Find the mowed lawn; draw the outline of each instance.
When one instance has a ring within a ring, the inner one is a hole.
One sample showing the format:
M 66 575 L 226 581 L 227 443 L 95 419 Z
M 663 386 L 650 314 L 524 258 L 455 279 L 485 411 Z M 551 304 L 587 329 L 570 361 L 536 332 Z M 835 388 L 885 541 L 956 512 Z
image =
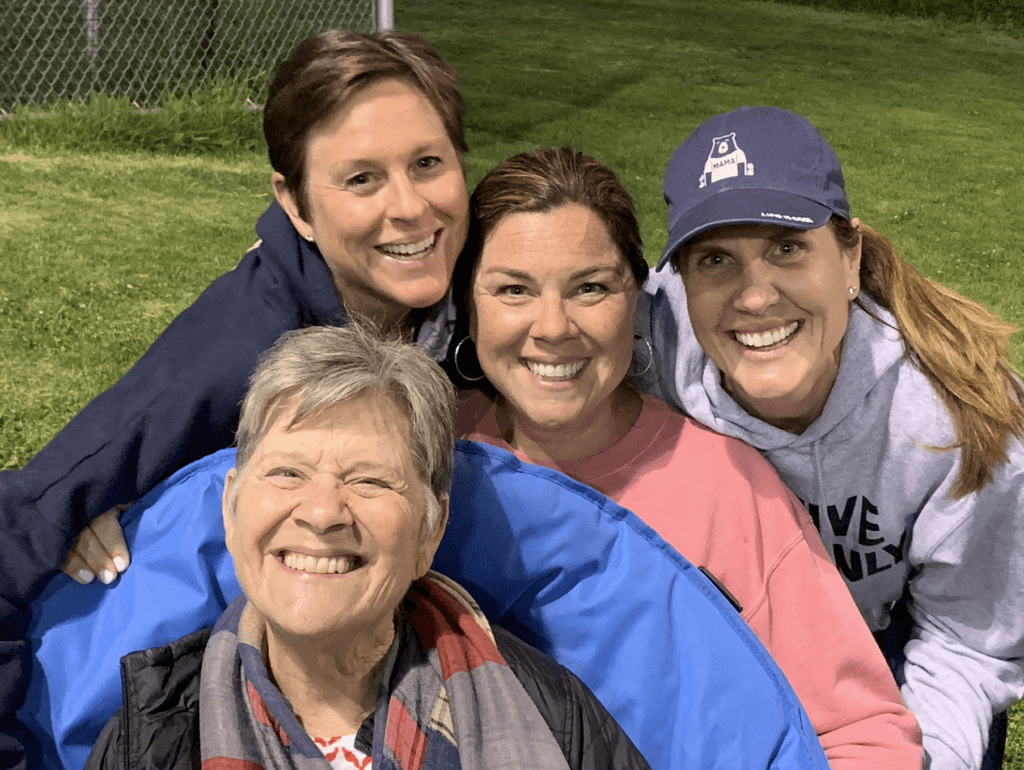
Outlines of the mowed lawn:
M 844 163 L 853 214 L 889 237 L 920 271 L 981 302 L 1019 326 L 1024 325 L 1024 280 L 1019 231 L 1024 212 L 1024 41 L 982 26 L 821 11 L 775 3 L 663 0 L 466 0 L 444 3 L 398 0 L 396 26 L 425 35 L 461 73 L 470 153 L 467 162 L 471 185 L 505 156 L 534 147 L 572 145 L 611 165 L 637 200 L 648 257 L 654 260 L 665 240 L 660 178 L 672 149 L 705 117 L 746 104 L 773 104 L 802 112 L 830 138 Z M 94 394 L 117 379 L 159 333 L 215 276 L 231 268 L 254 239 L 254 221 L 270 201 L 268 164 L 262 150 L 252 150 L 260 116 L 237 109 L 228 120 L 179 117 L 170 131 L 168 113 L 142 116 L 108 107 L 108 112 L 83 110 L 80 124 L 40 117 L 34 124 L 68 126 L 64 133 L 6 120 L 0 129 L 0 468 L 20 467 Z M 1024 728 L 1017 710 L 1008 747 L 1007 767 L 1024 767 Z M 1017 334 L 1012 359 L 1018 371 L 1024 368 L 1024 335 Z M 213 136 L 206 145 L 194 141 L 200 126 Z

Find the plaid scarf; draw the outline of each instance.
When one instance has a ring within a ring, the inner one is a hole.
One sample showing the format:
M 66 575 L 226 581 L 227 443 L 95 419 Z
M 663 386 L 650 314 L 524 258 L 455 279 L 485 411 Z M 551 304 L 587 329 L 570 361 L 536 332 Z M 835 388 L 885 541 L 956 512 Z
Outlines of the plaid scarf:
M 568 769 L 564 755 L 538 710 L 500 654 L 488 622 L 467 592 L 448 578 L 432 572 L 412 585 L 404 602 L 409 616 L 399 630 L 383 673 L 375 709 L 372 760 L 374 770 L 521 770 L 526 767 Z M 261 654 L 266 631 L 265 621 L 242 594 L 232 604 L 217 623 L 204 654 L 201 677 L 200 710 L 200 746 L 203 770 L 265 770 L 283 768 L 298 770 L 329 770 L 330 764 L 297 719 L 289 703 L 271 681 Z

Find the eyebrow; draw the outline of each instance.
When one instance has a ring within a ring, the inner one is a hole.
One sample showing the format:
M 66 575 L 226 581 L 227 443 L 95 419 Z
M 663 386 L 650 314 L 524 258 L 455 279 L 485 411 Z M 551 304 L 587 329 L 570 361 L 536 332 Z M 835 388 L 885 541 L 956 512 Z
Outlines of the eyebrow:
M 580 280 L 602 272 L 608 272 L 620 275 L 624 273 L 625 269 L 619 265 L 605 264 L 582 269 L 572 273 L 569 277 L 570 280 Z M 527 272 L 511 268 L 499 267 L 494 267 L 484 271 L 484 275 L 499 273 L 513 279 L 523 281 L 529 281 L 534 280 L 534 276 Z
M 411 157 L 416 158 L 425 154 L 435 154 L 440 151 L 439 144 L 442 144 L 447 137 L 447 133 L 442 133 L 421 144 L 414 147 L 410 153 Z M 379 163 L 375 160 L 370 158 L 351 158 L 353 159 L 344 160 L 335 168 L 340 170 L 341 175 L 346 176 L 352 172 L 353 167 L 362 167 L 367 166 L 378 167 Z
M 608 272 L 620 275 L 626 271 L 623 265 L 617 264 L 605 264 L 603 265 L 598 265 L 580 270 L 571 274 L 570 278 L 574 280 L 582 279 L 599 273 Z
M 387 461 L 376 459 L 369 459 L 360 457 L 349 462 L 340 462 L 337 467 L 345 474 L 354 473 L 369 473 L 380 476 L 395 479 L 399 479 L 403 477 L 402 469 Z M 278 450 L 273 450 L 262 455 L 260 466 L 274 466 L 278 464 L 287 464 L 310 469 L 320 468 L 319 461 L 314 459 L 300 451 Z
M 273 449 L 260 454 L 260 459 L 269 462 L 288 462 L 302 464 L 312 465 L 313 461 L 309 455 L 300 451 L 292 450 L 273 450 Z
M 494 267 L 488 269 L 483 272 L 483 275 L 500 274 L 516 280 L 529 281 L 533 279 L 532 275 L 523 271 L 510 268 L 498 267 Z
M 448 138 L 446 133 L 442 132 L 442 133 L 426 142 L 414 148 L 412 155 L 418 155 L 429 152 L 433 152 L 437 150 L 437 144 L 442 143 Z
M 808 231 L 806 230 L 791 228 L 781 228 L 769 236 L 769 239 L 774 241 L 793 240 L 803 240 L 807 238 Z
M 808 230 L 787 227 L 783 225 L 765 225 L 765 239 L 774 241 L 790 239 L 805 236 Z M 736 236 L 720 235 L 722 236 L 708 235 L 695 241 L 680 247 L 679 252 L 685 251 L 693 251 L 704 247 L 721 248 L 721 241 L 734 240 Z

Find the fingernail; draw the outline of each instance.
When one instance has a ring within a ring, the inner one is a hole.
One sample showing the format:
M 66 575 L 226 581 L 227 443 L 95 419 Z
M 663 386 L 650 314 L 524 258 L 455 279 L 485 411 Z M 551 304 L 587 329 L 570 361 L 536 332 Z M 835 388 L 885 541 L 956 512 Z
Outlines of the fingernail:
M 82 583 L 87 584 L 91 582 L 95 578 L 94 574 L 90 571 L 86 569 L 82 569 L 78 571 L 77 575 L 79 579 Z
M 100 571 L 98 578 L 101 582 L 106 585 L 110 584 L 114 580 L 115 576 L 112 572 L 106 569 Z
M 127 570 L 128 562 L 124 558 L 118 555 L 113 558 L 113 562 L 119 574 Z

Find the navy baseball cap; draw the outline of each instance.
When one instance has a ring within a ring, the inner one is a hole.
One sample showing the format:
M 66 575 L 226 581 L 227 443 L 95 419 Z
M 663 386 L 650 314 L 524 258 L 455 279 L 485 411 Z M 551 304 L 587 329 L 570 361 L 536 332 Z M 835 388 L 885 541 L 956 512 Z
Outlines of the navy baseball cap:
M 664 176 L 663 189 L 668 208 L 668 241 L 656 267 L 660 270 L 680 245 L 699 233 L 721 225 L 753 223 L 776 224 L 801 229 L 813 229 L 823 226 L 833 214 L 848 220 L 850 216 L 840 161 L 830 144 L 805 117 L 777 107 L 745 107 L 710 118 L 698 127 L 674 152 Z

